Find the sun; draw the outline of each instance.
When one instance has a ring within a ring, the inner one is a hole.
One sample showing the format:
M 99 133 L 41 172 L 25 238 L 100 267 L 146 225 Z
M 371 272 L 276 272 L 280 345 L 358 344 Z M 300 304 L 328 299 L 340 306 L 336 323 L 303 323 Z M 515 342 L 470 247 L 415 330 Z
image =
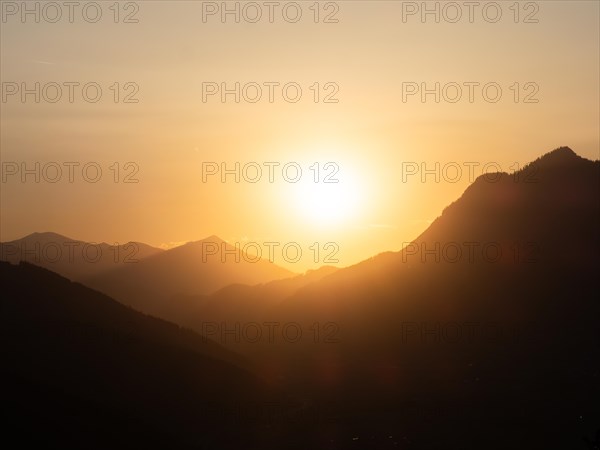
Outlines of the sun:
M 299 215 L 306 221 L 316 225 L 328 226 L 346 223 L 357 217 L 363 206 L 364 191 L 361 187 L 357 177 L 346 169 L 333 174 L 331 170 L 328 176 L 305 178 L 293 186 L 294 207 Z

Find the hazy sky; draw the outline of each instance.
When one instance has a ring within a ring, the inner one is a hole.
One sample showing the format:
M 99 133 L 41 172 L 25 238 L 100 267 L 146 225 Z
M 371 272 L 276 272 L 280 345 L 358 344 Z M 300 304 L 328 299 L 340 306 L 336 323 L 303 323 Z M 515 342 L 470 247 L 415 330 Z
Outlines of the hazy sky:
M 2 91 L 0 140 L 2 165 L 0 240 L 11 240 L 36 231 L 53 231 L 81 240 L 125 243 L 131 239 L 165 247 L 215 234 L 233 243 L 298 242 L 305 256 L 296 264 L 275 253 L 275 262 L 298 272 L 321 264 L 334 249 L 340 266 L 352 264 L 386 250 L 398 250 L 425 229 L 469 185 L 469 163 L 478 177 L 484 166 L 510 171 L 559 146 L 568 145 L 582 156 L 598 160 L 600 148 L 599 1 L 476 2 L 471 12 L 465 2 L 427 2 L 427 9 L 439 11 L 439 24 L 433 12 L 422 18 L 421 2 L 379 1 L 309 2 L 227 2 L 228 9 L 239 8 L 239 24 L 233 13 L 221 18 L 221 2 L 177 1 L 105 2 L 79 2 L 72 12 L 64 2 L 28 2 L 29 9 L 39 8 L 39 24 L 34 13 L 22 16 L 22 2 L 3 2 L 0 38 Z M 423 162 L 433 170 L 439 162 L 439 183 L 432 172 L 423 184 L 419 173 L 402 180 L 408 169 L 420 169 Z M 203 178 L 207 169 L 220 169 L 223 162 L 232 170 L 240 163 L 240 183 L 232 173 L 221 183 L 220 173 Z M 240 83 L 238 104 L 234 93 L 206 95 L 221 86 L 233 90 Z M 21 178 L 22 163 L 34 171 L 39 162 L 39 184 L 34 173 Z M 292 183 L 298 166 L 303 170 L 299 182 Z M 439 103 L 435 101 L 435 83 L 439 83 Z M 314 241 L 321 250 L 315 264 Z M 259 86 L 263 97 L 253 103 Z M 39 104 L 36 100 L 35 83 L 39 83 Z M 433 90 L 422 99 L 420 89 Z M 93 104 L 98 85 L 103 90 Z M 323 183 L 325 176 L 340 183 Z M 103 171 L 94 184 L 97 167 Z M 293 103 L 299 86 L 302 96 Z M 252 24 L 259 9 L 263 16 Z M 34 91 L 23 97 L 22 88 Z M 256 166 L 263 168 L 257 181 Z

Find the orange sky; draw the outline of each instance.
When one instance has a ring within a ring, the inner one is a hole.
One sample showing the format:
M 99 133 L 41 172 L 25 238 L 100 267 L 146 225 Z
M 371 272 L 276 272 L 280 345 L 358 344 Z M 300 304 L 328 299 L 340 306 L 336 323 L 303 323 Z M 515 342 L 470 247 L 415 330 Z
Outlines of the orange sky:
M 4 6 L 0 34 L 2 94 L 0 136 L 2 166 L 0 240 L 7 241 L 35 231 L 54 231 L 80 240 L 115 242 L 139 241 L 158 246 L 171 246 L 215 234 L 233 243 L 257 242 L 266 253 L 265 242 L 298 243 L 304 258 L 293 263 L 276 251 L 274 262 L 298 272 L 323 264 L 328 254 L 342 267 L 387 250 L 397 250 L 414 237 L 469 185 L 468 165 L 473 162 L 476 177 L 484 166 L 510 171 L 557 147 L 567 144 L 583 157 L 598 159 L 600 146 L 599 2 L 545 1 L 526 7 L 522 1 L 517 24 L 510 2 L 502 2 L 502 16 L 495 24 L 476 10 L 470 24 L 466 8 L 460 21 L 450 24 L 454 12 L 440 4 L 440 24 L 432 16 L 406 15 L 410 2 L 351 1 L 320 5 L 319 23 L 314 23 L 314 2 L 298 2 L 304 16 L 294 24 L 275 12 L 272 24 L 263 5 L 263 20 L 250 24 L 244 16 L 222 23 L 218 14 L 202 17 L 208 2 L 151 1 L 121 11 L 116 24 L 110 2 L 102 2 L 102 19 L 91 24 L 76 11 L 71 24 L 66 17 L 51 24 L 52 10 L 40 11 L 40 22 Z M 203 82 L 231 87 L 240 82 L 240 103 L 230 94 L 223 104 L 218 94 L 203 98 Z M 97 83 L 103 91 L 97 103 L 87 102 L 78 86 L 70 103 L 66 83 Z M 203 169 L 221 166 L 247 168 L 237 184 L 231 174 L 222 183 L 218 173 L 203 180 Z M 422 166 L 433 168 L 439 163 L 440 182 L 431 173 L 423 183 L 418 173 L 402 180 L 405 169 Z M 440 101 L 403 91 L 423 83 L 430 89 L 440 82 Z M 279 87 L 293 82 L 303 90 L 298 103 L 287 101 Z M 32 86 L 40 82 L 40 103 L 11 89 Z M 489 84 L 503 90 L 498 102 L 487 101 L 480 87 Z M 23 162 L 32 168 L 39 162 L 40 183 L 29 174 L 23 184 L 20 172 Z M 297 166 L 303 170 L 299 183 L 287 182 L 281 169 L 287 163 L 289 178 Z M 262 86 L 262 99 L 255 103 L 244 100 L 256 92 L 250 82 Z M 55 104 L 45 100 L 55 95 L 53 82 L 62 86 L 62 97 Z M 256 166 L 265 169 L 255 184 L 243 179 L 256 177 Z M 457 165 L 465 170 L 454 182 L 449 182 Z M 59 165 L 63 173 L 56 183 L 49 182 Z M 275 86 L 273 102 L 268 100 L 268 82 Z M 476 83 L 471 103 L 466 83 Z M 103 170 L 98 182 L 92 183 L 97 166 Z M 269 164 L 275 169 L 273 183 L 267 178 Z M 328 173 L 340 183 L 322 183 Z M 463 97 L 452 103 L 458 85 Z M 322 23 L 328 13 L 338 23 Z M 73 168 L 73 183 L 69 182 L 68 164 Z M 138 23 L 122 23 L 128 14 Z M 137 103 L 122 102 L 128 93 Z M 323 102 L 327 95 L 338 103 Z M 319 182 L 313 180 L 318 166 Z

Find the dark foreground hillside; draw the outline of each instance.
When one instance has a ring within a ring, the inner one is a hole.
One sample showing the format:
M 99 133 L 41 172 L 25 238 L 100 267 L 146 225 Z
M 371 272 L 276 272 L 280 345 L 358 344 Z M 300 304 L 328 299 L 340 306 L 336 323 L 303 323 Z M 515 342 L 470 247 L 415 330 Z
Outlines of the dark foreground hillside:
M 181 448 L 268 448 L 269 435 L 263 436 L 263 430 L 270 425 L 268 413 L 277 418 L 298 406 L 284 396 L 268 395 L 264 384 L 244 368 L 245 362 L 227 350 L 173 324 L 138 313 L 99 293 L 39 267 L 24 262 L 17 266 L 2 261 L 0 269 L 2 291 L 3 405 L 5 413 L 3 438 L 21 448 L 101 449 L 136 448 L 176 449 Z

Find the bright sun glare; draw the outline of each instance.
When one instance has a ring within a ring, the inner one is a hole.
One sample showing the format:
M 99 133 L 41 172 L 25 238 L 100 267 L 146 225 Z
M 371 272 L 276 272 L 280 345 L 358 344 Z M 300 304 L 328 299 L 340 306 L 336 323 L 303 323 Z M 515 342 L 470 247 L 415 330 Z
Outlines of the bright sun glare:
M 342 174 L 341 171 L 328 178 L 328 182 L 325 182 L 323 176 L 318 183 L 313 179 L 305 179 L 294 185 L 294 193 L 295 207 L 302 218 L 307 220 L 314 224 L 325 225 L 336 225 L 354 218 L 360 211 L 363 201 L 364 192 L 362 191 L 357 178 L 346 170 Z

